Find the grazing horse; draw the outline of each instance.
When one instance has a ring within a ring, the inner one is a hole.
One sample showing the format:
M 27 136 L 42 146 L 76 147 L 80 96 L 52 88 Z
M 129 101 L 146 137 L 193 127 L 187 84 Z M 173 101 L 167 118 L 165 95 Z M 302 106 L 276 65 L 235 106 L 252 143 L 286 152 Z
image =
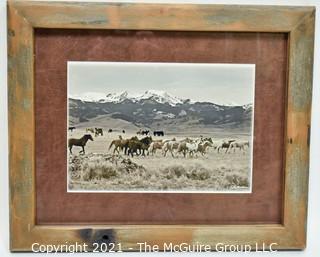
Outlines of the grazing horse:
M 99 135 L 103 136 L 103 129 L 101 128 L 95 128 L 95 136 L 97 137 Z
M 92 128 L 86 128 L 86 132 L 94 133 L 94 129 Z
M 152 138 L 150 137 L 146 137 L 140 140 L 129 140 L 128 145 L 128 149 L 127 154 L 130 155 L 131 153 L 131 157 L 133 157 L 133 153 L 137 153 L 135 154 L 137 155 L 142 153 L 142 156 L 145 156 L 145 150 L 148 150 L 149 147 L 152 142 Z M 139 149 L 139 154 L 138 152 Z
M 228 153 L 229 152 L 233 149 L 235 153 L 236 149 L 237 148 L 244 153 L 245 153 L 245 147 L 247 146 L 249 149 L 249 141 L 235 141 L 231 143 L 228 149 Z
M 226 141 L 222 141 L 218 147 L 217 146 L 217 151 L 219 154 L 220 150 L 225 149 L 226 149 L 225 153 L 227 153 L 231 143 L 235 141 L 236 140 L 230 140 Z
M 89 134 L 85 134 L 84 136 L 79 139 L 71 138 L 68 140 L 68 145 L 70 153 L 72 154 L 72 147 L 74 146 L 78 146 L 82 147 L 82 150 L 78 153 L 82 153 L 85 154 L 85 150 L 84 147 L 86 144 L 88 140 L 94 141 L 93 140 L 93 139 L 91 135 Z
M 164 131 L 155 131 L 153 132 L 154 136 L 164 136 Z
M 68 130 L 72 132 L 73 132 L 74 129 L 75 131 L 76 127 L 74 126 L 70 126 L 72 127 L 68 127 Z

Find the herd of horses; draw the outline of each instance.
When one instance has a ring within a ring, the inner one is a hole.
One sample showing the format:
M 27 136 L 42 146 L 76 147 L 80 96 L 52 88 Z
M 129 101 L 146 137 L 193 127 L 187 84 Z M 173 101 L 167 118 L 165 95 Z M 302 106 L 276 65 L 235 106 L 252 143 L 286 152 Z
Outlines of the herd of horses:
M 234 140 L 236 139 L 228 140 L 214 140 L 211 138 L 203 138 L 203 137 L 196 139 L 187 138 L 180 140 L 174 138 L 170 140 L 154 140 L 149 136 L 143 138 L 139 140 L 138 137 L 135 136 L 129 139 L 124 139 L 119 135 L 119 139 L 113 140 L 109 147 L 109 152 L 113 147 L 113 154 L 120 154 L 121 151 L 126 155 L 131 155 L 133 158 L 133 154 L 145 156 L 145 152 L 148 154 L 155 155 L 158 150 L 161 151 L 164 158 L 169 152 L 173 158 L 174 157 L 180 154 L 185 157 L 190 156 L 190 157 L 195 156 L 199 153 L 204 157 L 208 152 L 209 148 L 212 148 L 218 153 L 222 152 L 227 153 L 235 152 L 237 149 L 242 152 L 245 153 L 249 146 L 249 141 L 243 140 Z
M 215 140 L 209 137 L 206 138 L 202 137 L 194 139 L 188 138 L 178 140 L 175 138 L 166 140 L 158 139 L 154 139 L 150 136 L 147 136 L 140 139 L 136 136 L 126 139 L 119 135 L 119 138 L 112 141 L 108 148 L 114 155 L 122 153 L 129 156 L 134 157 L 134 155 L 138 156 L 155 155 L 159 150 L 164 157 L 169 153 L 174 157 L 181 155 L 184 157 L 192 157 L 198 154 L 205 156 L 210 148 L 219 153 L 223 152 L 228 153 L 236 152 L 236 150 L 245 153 L 249 146 L 249 141 L 245 140 L 227 139 Z M 83 147 L 80 153 L 85 154 L 85 146 L 89 140 L 93 141 L 93 138 L 91 134 L 85 134 L 84 136 L 78 139 L 74 138 L 70 138 L 68 142 L 68 147 L 71 154 L 73 146 Z
M 86 132 L 89 133 L 91 133 L 95 135 L 95 137 L 100 136 L 98 135 L 103 136 L 103 128 L 99 128 L 95 127 L 96 128 L 86 128 Z M 150 130 L 141 130 L 141 129 L 135 134 L 140 135 L 146 135 L 146 136 L 151 134 Z M 153 135 L 156 136 L 163 136 L 165 135 L 163 130 L 159 130 L 157 131 L 153 131 Z M 112 128 L 108 129 L 108 133 L 116 132 L 120 132 L 124 134 L 127 132 L 124 129 L 120 130 L 110 129 Z M 72 132 L 77 128 L 74 126 L 69 126 L 68 129 L 68 131 Z

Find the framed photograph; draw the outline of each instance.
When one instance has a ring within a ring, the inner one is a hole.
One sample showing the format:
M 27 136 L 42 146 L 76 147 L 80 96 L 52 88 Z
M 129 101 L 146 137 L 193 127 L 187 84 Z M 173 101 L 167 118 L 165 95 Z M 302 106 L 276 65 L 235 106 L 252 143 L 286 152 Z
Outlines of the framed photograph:
M 10 178 L 10 227 L 12 251 L 39 251 L 48 244 L 67 252 L 69 246 L 86 245 L 90 251 L 160 251 L 180 250 L 232 251 L 237 245 L 251 250 L 302 249 L 306 247 L 306 232 L 310 120 L 315 9 L 313 7 L 145 4 L 21 1 L 8 1 L 8 47 Z
M 109 62 L 68 62 L 68 143 L 69 151 L 68 174 L 68 190 L 78 192 L 153 192 L 228 193 L 251 193 L 253 128 L 253 109 L 255 64 L 209 64 L 187 63 Z M 79 154 L 74 154 L 77 146 Z

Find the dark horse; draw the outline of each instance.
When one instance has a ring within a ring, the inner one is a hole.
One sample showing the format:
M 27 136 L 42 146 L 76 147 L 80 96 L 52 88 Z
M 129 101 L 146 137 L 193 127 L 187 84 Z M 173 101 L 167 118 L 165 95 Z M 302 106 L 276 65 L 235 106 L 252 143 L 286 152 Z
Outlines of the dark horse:
M 110 133 L 115 132 L 120 130 L 118 130 L 108 129 L 108 133 Z M 125 134 L 125 130 L 120 131 L 124 134 Z
M 154 133 L 154 136 L 164 136 L 164 131 L 154 131 L 153 135 Z
M 95 136 L 97 137 L 99 135 L 103 136 L 103 129 L 101 128 L 95 128 Z
M 70 153 L 72 154 L 72 147 L 74 146 L 78 146 L 82 147 L 82 151 L 78 152 L 81 153 L 85 154 L 85 150 L 84 147 L 86 144 L 88 140 L 94 141 L 93 140 L 93 139 L 91 135 L 89 134 L 85 134 L 84 136 L 79 139 L 71 138 L 68 140 L 68 145 Z
M 150 131 L 148 130 L 143 130 L 142 132 L 141 130 L 141 135 L 148 135 Z
M 218 153 L 225 148 L 226 149 L 225 153 L 227 153 L 231 143 L 236 141 L 234 140 L 229 140 L 225 142 L 221 142 L 223 143 L 217 148 L 217 151 Z
M 75 131 L 76 127 L 75 126 L 72 126 L 68 127 L 69 132 L 70 130 L 72 133 L 74 129 Z
M 140 140 L 130 140 L 128 143 L 128 149 L 127 154 L 132 156 L 133 158 L 133 153 L 137 153 L 135 154 L 138 155 L 142 153 L 142 156 L 145 156 L 145 150 L 148 150 L 149 147 L 152 142 L 152 138 L 150 137 L 146 137 Z M 139 150 L 139 154 L 138 152 Z

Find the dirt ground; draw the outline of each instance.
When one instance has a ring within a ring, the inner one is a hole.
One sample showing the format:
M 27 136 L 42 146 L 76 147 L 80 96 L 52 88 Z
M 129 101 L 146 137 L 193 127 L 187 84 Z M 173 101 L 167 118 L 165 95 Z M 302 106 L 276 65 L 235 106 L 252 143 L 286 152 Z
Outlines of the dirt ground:
M 89 140 L 85 148 L 86 153 L 83 155 L 79 154 L 80 147 L 73 147 L 73 154 L 69 154 L 69 165 L 68 169 L 69 181 L 69 190 L 84 191 L 90 190 L 95 191 L 99 190 L 112 191 L 183 191 L 198 192 L 237 191 L 242 192 L 250 189 L 251 163 L 251 148 L 247 149 L 243 152 L 239 151 L 228 153 L 219 153 L 211 147 L 205 156 L 198 155 L 194 157 L 184 157 L 174 152 L 174 158 L 169 153 L 165 158 L 159 149 L 155 155 L 129 157 L 122 153 L 118 156 L 113 156 L 113 148 L 108 150 L 111 140 L 118 139 L 120 134 L 123 138 L 130 138 L 137 135 L 133 131 L 124 133 L 116 132 L 109 133 L 105 131 L 103 136 L 95 137 L 93 134 L 94 142 Z M 175 138 L 178 140 L 188 138 L 199 138 L 198 134 L 204 137 L 210 137 L 214 140 L 229 139 L 235 139 L 248 140 L 251 138 L 244 133 L 240 133 L 221 131 L 213 131 L 210 133 L 191 133 L 180 131 L 162 137 L 156 137 L 152 136 L 153 139 L 163 139 L 163 140 Z M 85 134 L 85 129 L 78 129 L 68 134 L 69 138 L 79 138 Z

